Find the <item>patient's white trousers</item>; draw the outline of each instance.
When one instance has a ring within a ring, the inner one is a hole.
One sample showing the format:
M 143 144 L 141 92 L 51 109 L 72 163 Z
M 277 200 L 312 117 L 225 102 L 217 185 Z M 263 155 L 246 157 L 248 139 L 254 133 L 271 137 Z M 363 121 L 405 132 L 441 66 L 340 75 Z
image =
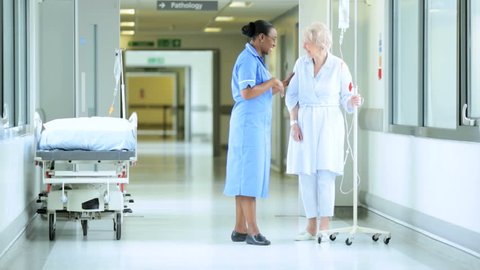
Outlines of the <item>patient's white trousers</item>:
M 335 190 L 335 182 L 336 174 L 326 170 L 321 170 L 315 175 L 299 174 L 299 185 L 306 216 L 307 218 L 324 217 L 332 217 L 334 212 Z

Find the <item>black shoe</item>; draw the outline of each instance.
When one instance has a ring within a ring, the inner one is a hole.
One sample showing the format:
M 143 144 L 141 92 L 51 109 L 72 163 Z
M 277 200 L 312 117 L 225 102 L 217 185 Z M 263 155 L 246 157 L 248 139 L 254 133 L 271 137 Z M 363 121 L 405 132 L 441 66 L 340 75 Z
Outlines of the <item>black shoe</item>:
M 255 245 L 262 245 L 267 246 L 265 245 L 270 245 L 271 242 L 265 238 L 262 234 L 259 233 L 259 234 L 251 236 L 252 235 L 247 235 L 246 239 L 246 243 L 248 244 Z
M 246 240 L 247 236 L 247 234 L 245 233 L 241 233 L 237 232 L 234 230 L 231 235 L 231 240 L 234 242 L 244 242 Z

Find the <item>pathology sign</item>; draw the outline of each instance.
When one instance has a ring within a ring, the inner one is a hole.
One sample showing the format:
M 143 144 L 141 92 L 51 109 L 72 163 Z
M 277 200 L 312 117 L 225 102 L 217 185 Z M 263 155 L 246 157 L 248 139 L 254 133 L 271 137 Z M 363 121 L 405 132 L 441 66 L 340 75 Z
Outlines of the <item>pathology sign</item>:
M 184 10 L 193 11 L 212 11 L 218 10 L 218 1 L 164 1 L 158 0 L 157 3 L 157 10 L 181 11 L 186 11 Z

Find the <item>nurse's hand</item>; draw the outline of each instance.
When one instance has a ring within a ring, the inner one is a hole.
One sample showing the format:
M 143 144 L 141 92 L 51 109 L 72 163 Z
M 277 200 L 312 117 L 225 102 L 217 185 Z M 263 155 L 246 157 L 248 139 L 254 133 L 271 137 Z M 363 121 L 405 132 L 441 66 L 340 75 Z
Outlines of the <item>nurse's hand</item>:
M 301 141 L 303 140 L 303 136 L 300 128 L 297 122 L 291 126 L 291 135 L 295 141 Z
M 281 97 L 284 97 L 284 87 L 283 82 L 275 78 L 271 78 L 273 79 L 270 79 L 273 85 L 272 84 L 272 88 L 273 94 L 280 93 Z
M 295 73 L 291 72 L 287 77 L 287 78 L 282 81 L 284 87 L 287 87 L 289 84 L 291 80 Z

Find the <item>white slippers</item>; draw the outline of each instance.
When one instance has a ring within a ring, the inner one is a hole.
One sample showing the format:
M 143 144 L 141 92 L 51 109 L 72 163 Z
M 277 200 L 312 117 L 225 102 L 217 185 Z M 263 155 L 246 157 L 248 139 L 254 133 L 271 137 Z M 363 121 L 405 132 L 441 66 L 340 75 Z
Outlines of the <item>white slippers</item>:
M 315 240 L 316 238 L 317 237 L 313 235 L 308 232 L 304 231 L 306 232 L 302 232 L 297 235 L 294 240 L 297 241 L 304 241 Z

